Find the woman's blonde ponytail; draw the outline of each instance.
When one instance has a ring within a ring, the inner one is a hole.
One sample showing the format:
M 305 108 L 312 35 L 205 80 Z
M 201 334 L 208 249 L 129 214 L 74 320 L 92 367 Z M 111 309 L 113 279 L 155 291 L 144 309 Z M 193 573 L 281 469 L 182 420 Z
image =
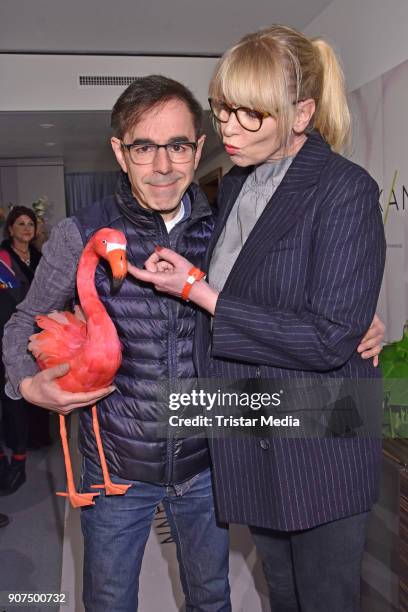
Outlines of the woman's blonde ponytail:
M 338 59 L 334 51 L 330 45 L 323 40 L 319 39 L 315 39 L 311 41 L 318 54 L 323 69 L 323 73 L 321 93 L 318 101 L 313 123 L 314 127 L 332 147 L 336 151 L 344 150 L 349 145 L 350 139 L 350 114 L 348 106 L 345 88 L 344 75 Z

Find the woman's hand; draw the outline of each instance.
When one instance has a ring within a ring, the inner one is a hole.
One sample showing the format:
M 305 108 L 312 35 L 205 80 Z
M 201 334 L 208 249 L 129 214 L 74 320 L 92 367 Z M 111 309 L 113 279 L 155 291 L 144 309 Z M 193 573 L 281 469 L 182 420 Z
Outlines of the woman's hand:
M 145 270 L 142 270 L 130 264 L 128 266 L 128 272 L 133 276 L 139 280 L 153 284 L 156 290 L 180 297 L 186 281 L 189 271 L 193 265 L 185 258 L 170 249 L 164 248 L 157 246 L 155 252 L 144 262 Z
M 379 362 L 378 356 L 382 349 L 382 343 L 384 339 L 385 330 L 385 326 L 376 313 L 370 327 L 366 333 L 357 349 L 363 359 L 368 359 L 372 357 L 374 366 L 377 367 Z
M 173 264 L 162 259 L 161 259 L 159 254 L 161 247 L 156 247 L 157 250 L 154 251 L 146 261 L 144 265 L 145 269 L 151 272 L 174 272 L 175 268 Z M 131 265 L 129 266 L 135 270 L 139 269 Z
M 193 266 L 189 261 L 180 255 L 169 249 L 157 246 L 155 252 L 146 260 L 144 271 L 128 263 L 128 272 L 137 279 L 145 282 L 152 283 L 157 291 L 163 292 L 180 297 L 185 286 L 189 272 Z M 218 292 L 214 290 L 203 280 L 194 282 L 187 298 L 212 314 L 214 314 L 218 296 Z

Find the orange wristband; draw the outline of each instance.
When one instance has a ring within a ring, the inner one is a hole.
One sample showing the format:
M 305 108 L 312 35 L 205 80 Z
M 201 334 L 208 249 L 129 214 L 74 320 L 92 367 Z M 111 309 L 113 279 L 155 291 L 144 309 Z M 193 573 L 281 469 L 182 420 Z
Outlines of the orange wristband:
M 181 298 L 186 301 L 188 301 L 188 297 L 192 287 L 195 282 L 202 280 L 206 276 L 204 272 L 195 267 L 193 267 L 189 270 L 187 279 L 181 293 Z

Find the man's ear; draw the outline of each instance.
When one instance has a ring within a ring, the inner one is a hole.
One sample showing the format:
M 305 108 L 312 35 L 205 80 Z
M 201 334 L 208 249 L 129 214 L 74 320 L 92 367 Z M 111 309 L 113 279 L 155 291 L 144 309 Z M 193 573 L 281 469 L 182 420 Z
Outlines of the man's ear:
M 110 142 L 117 161 L 121 168 L 126 174 L 128 170 L 124 152 L 124 151 L 121 145 L 121 141 L 117 138 L 116 137 L 112 137 Z
M 310 123 L 313 116 L 315 112 L 316 108 L 315 100 L 311 98 L 297 102 L 297 105 L 295 119 L 293 127 L 294 132 L 298 134 L 302 134 L 306 129 Z
M 194 170 L 196 170 L 198 166 L 201 156 L 204 143 L 206 138 L 206 137 L 205 133 L 198 138 L 197 143 L 197 148 L 195 153 L 194 164 Z

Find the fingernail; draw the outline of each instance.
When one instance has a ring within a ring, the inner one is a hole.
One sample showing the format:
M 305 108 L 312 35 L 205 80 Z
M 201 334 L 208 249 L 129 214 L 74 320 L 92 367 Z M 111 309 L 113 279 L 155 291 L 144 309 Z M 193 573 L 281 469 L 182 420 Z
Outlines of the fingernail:
M 163 247 L 159 245 L 156 245 L 155 247 L 155 251 L 158 252 L 160 252 L 161 251 Z

